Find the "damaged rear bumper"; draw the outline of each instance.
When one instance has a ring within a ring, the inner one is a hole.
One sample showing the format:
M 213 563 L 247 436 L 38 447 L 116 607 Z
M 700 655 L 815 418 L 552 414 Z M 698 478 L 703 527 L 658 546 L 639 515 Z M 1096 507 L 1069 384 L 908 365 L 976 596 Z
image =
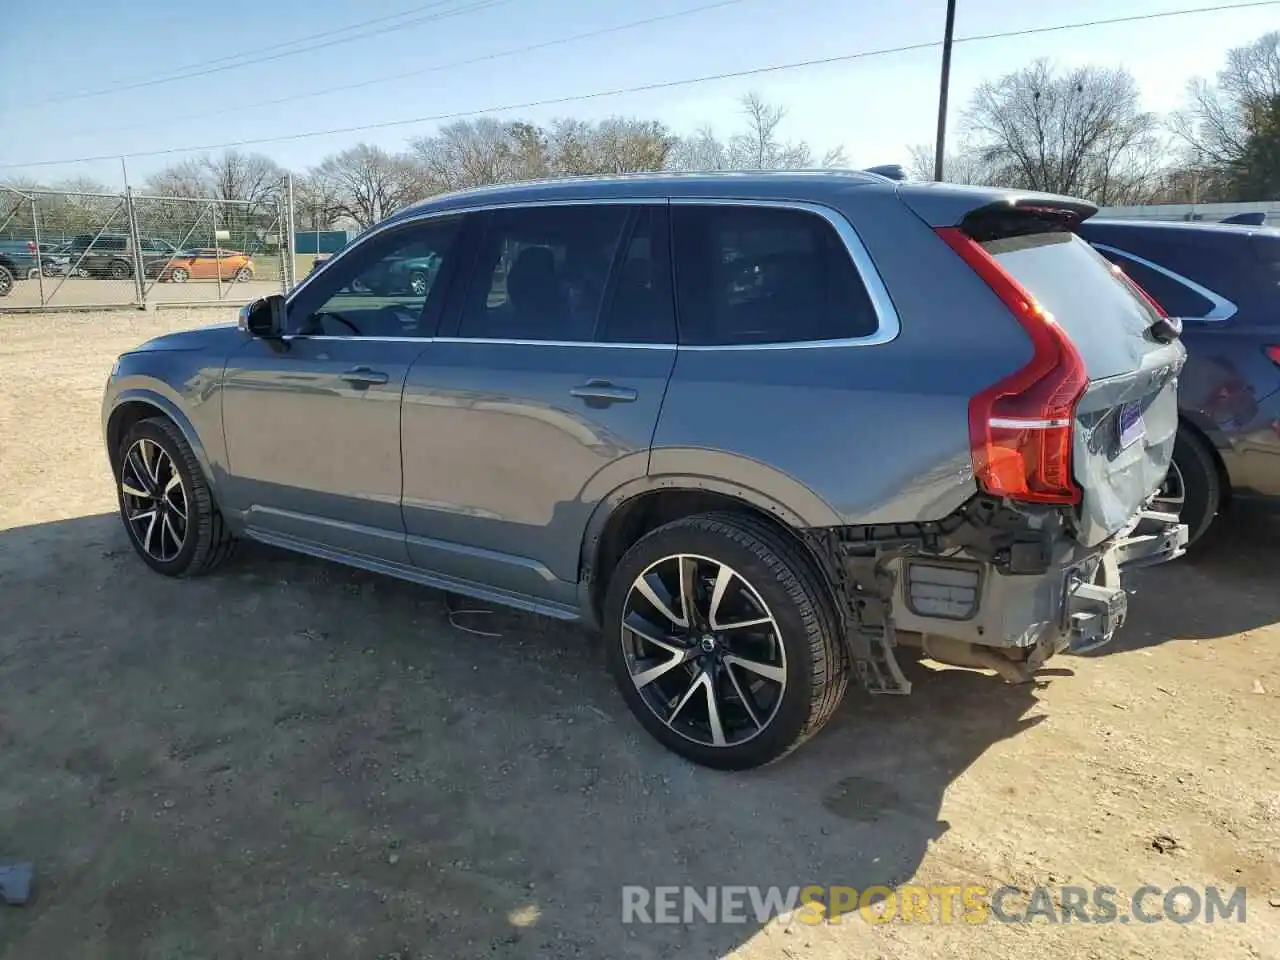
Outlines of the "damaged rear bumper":
M 1179 522 L 1176 515 L 1143 511 L 1131 531 L 1114 541 L 1099 558 L 1094 576 L 1087 583 L 1077 578 L 1067 594 L 1065 628 L 1061 646 L 1069 653 L 1085 653 L 1098 649 L 1110 642 L 1127 617 L 1127 594 L 1121 582 L 1122 573 L 1167 562 L 1185 554 L 1188 537 L 1188 526 Z
M 1189 530 L 1173 515 L 1143 511 L 1126 530 L 1096 549 L 1064 546 L 1064 552 L 1046 573 L 1020 575 L 1003 574 L 988 564 L 968 560 L 917 556 L 893 562 L 892 622 L 898 635 L 917 634 L 926 651 L 957 648 L 957 643 L 977 651 L 994 648 L 1026 670 L 1034 670 L 1051 656 L 1062 652 L 1085 653 L 1107 645 L 1128 617 L 1128 595 L 1122 584 L 1123 574 L 1174 559 L 1185 553 Z M 952 662 L 954 657 L 934 657 Z

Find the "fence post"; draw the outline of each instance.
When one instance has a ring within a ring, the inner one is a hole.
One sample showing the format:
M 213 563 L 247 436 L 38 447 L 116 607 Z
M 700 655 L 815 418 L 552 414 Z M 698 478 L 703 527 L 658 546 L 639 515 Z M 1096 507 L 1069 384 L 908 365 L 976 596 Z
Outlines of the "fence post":
M 286 293 L 297 285 L 296 270 L 294 194 L 294 181 L 291 173 L 286 175 L 286 203 L 284 212 L 285 220 L 282 226 L 282 248 L 285 252 L 287 259 L 287 282 Z
M 42 250 L 40 246 L 40 234 L 37 197 L 33 195 L 30 199 L 34 239 L 36 244 L 37 275 L 40 303 L 42 307 L 46 305 L 45 298 Z
M 125 202 L 127 221 L 133 256 L 133 270 L 135 285 L 135 293 L 138 306 L 145 306 L 145 270 L 136 215 L 131 187 L 125 186 Z

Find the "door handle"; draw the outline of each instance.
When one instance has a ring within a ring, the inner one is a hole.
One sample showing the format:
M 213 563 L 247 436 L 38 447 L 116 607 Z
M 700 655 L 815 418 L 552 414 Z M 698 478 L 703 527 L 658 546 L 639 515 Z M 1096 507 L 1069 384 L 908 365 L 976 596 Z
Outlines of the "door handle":
M 638 399 L 638 392 L 633 388 L 617 386 L 606 380 L 600 379 L 592 379 L 585 384 L 573 387 L 569 391 L 571 396 L 585 400 L 592 406 L 621 402 L 633 402 Z
M 375 371 L 366 366 L 358 366 L 339 374 L 340 379 L 350 384 L 364 386 L 386 384 L 389 378 L 385 372 Z

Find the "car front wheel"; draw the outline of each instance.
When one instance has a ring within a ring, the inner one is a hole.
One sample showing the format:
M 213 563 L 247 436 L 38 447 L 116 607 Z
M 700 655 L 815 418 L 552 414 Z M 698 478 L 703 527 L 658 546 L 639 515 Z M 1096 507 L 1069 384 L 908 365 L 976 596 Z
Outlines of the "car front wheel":
M 652 531 L 630 548 L 611 577 L 604 609 L 606 663 L 630 709 L 649 733 L 671 750 L 695 763 L 723 769 L 746 769 L 779 760 L 822 728 L 840 703 L 847 685 L 848 663 L 830 596 L 801 547 L 759 520 L 734 514 L 705 514 L 678 520 Z
M 227 528 L 189 443 L 170 420 L 159 417 L 140 421 L 128 431 L 118 450 L 116 470 L 117 492 L 121 517 L 134 549 L 153 570 L 169 576 L 191 576 L 210 571 L 229 558 L 236 541 Z

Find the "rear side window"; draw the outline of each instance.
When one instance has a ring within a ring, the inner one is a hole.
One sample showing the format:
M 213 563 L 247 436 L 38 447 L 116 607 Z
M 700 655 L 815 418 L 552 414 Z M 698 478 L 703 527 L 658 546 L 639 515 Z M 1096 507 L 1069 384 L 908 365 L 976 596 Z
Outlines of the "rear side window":
M 815 341 L 867 337 L 877 330 L 877 317 L 869 295 L 839 235 L 826 219 L 808 211 L 762 206 L 676 204 L 671 211 L 681 343 L 693 345 L 739 345 Z
M 1085 363 L 1090 379 L 1101 379 L 1129 371 L 1134 365 L 1133 339 L 1144 341 L 1147 329 L 1159 319 L 1154 310 L 1113 273 L 1112 265 L 1086 242 L 1071 232 L 1050 232 L 1015 236 L 984 242 L 980 245 L 1051 314 L 1074 343 Z
M 1102 254 L 1119 267 L 1153 297 L 1171 316 L 1190 319 L 1199 319 L 1208 316 L 1214 309 L 1213 302 L 1168 274 L 1157 270 L 1117 252 L 1103 249 Z

